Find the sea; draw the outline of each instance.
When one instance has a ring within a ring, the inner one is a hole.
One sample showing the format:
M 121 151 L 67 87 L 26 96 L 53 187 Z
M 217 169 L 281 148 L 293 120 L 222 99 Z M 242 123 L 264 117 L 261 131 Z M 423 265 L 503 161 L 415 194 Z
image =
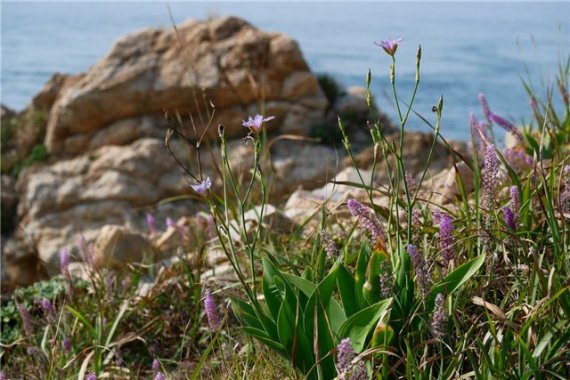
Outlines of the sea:
M 445 99 L 440 131 L 447 138 L 465 140 L 469 138 L 468 116 L 471 111 L 482 118 L 477 94 L 485 93 L 493 111 L 518 124 L 530 121 L 529 96 L 523 84 L 527 84 L 541 96 L 555 85 L 556 75 L 568 61 L 570 52 L 570 2 L 498 2 L 494 1 L 392 2 L 216 2 L 212 1 L 194 2 L 167 1 L 159 2 L 102 1 L 46 2 L 1 1 L 1 103 L 18 110 L 22 110 L 55 72 L 82 73 L 109 52 L 114 42 L 125 34 L 149 27 L 172 28 L 172 19 L 177 23 L 187 19 L 205 19 L 216 16 L 237 15 L 264 30 L 284 33 L 297 40 L 313 73 L 328 73 L 344 86 L 364 86 L 367 70 L 372 72 L 371 87 L 379 108 L 397 119 L 389 78 L 391 58 L 372 42 L 389 38 L 403 38 L 396 54 L 396 87 L 403 108 L 409 101 L 416 77 L 416 52 L 420 44 L 422 49 L 420 84 L 407 129 L 429 132 L 429 127 L 416 113 L 434 124 L 436 116 L 431 111 L 441 95 Z

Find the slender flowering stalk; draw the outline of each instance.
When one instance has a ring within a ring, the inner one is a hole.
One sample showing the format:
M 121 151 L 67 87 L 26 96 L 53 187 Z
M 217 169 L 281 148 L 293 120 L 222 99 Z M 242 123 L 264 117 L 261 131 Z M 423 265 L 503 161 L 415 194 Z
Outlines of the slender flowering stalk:
M 28 336 L 32 336 L 33 332 L 31 321 L 31 317 L 28 310 L 27 309 L 24 304 L 18 304 L 16 305 L 22 319 L 24 332 Z
M 425 297 L 428 293 L 431 281 L 431 278 L 426 260 L 424 258 L 419 252 L 416 246 L 410 243 L 407 248 L 408 253 L 416 274 L 416 281 L 418 285 L 418 288 L 422 297 Z
M 84 235 L 82 233 L 79 237 L 79 241 L 78 243 L 80 256 L 83 262 L 89 265 L 94 265 L 93 260 L 94 260 L 93 256 L 93 252 L 86 239 Z
M 40 305 L 44 313 L 48 316 L 54 318 L 56 317 L 56 312 L 54 307 L 52 303 L 46 298 L 42 298 L 40 301 Z
M 242 121 L 242 126 L 248 128 L 249 128 L 250 132 L 255 134 L 259 134 L 261 131 L 263 123 L 274 119 L 276 117 L 272 116 L 264 117 L 258 114 L 253 117 L 253 119 L 250 115 L 248 120 L 246 121 Z
M 437 209 L 435 209 L 432 213 L 432 220 L 434 224 L 439 224 L 441 223 L 441 219 L 442 213 Z
M 203 181 L 195 185 L 191 185 L 192 189 L 196 192 L 202 195 L 206 193 L 206 191 L 210 189 L 212 184 L 210 177 L 206 177 Z
M 399 45 L 403 40 L 402 38 L 390 38 L 390 39 L 378 41 L 375 41 L 374 44 L 380 47 L 389 55 L 393 57 L 395 54 Z
M 67 353 L 71 352 L 72 346 L 71 340 L 66 336 L 63 338 L 62 345 L 63 349 L 65 353 Z
M 488 102 L 484 93 L 480 93 L 478 96 L 478 98 L 483 110 L 483 112 L 485 116 L 488 121 L 491 121 L 490 114 L 491 116 L 491 112 L 489 107 Z
M 387 260 L 381 262 L 379 279 L 380 287 L 380 295 L 382 299 L 388 298 L 392 293 L 393 279 L 392 270 L 391 266 Z
M 368 376 L 364 362 L 360 361 L 356 364 L 351 363 L 357 356 L 352 346 L 350 338 L 344 338 L 337 347 L 337 362 L 336 366 L 339 380 L 363 380 L 368 379 Z
M 90 372 L 90 374 L 89 372 L 85 378 L 87 380 L 97 380 L 97 378 L 95 374 L 96 373 Z
M 447 268 L 450 262 L 455 256 L 453 236 L 453 227 L 452 218 L 448 215 L 444 213 L 441 217 L 439 232 L 443 263 L 444 267 Z
M 499 166 L 494 145 L 489 145 L 486 150 L 484 163 L 483 184 L 483 194 L 482 205 L 486 210 L 487 212 L 491 212 L 496 209 L 497 199 L 497 191 L 500 183 L 498 178 L 499 170 Z
M 524 149 L 518 148 L 507 148 L 503 151 L 503 155 L 505 159 L 512 168 L 518 173 L 520 173 L 531 168 L 533 164 L 533 160 L 531 156 L 527 155 L 524 151 Z
M 520 211 L 521 205 L 519 192 L 518 187 L 513 185 L 514 186 L 511 186 L 509 190 L 510 196 L 510 207 L 513 212 L 514 216 L 514 223 L 517 227 L 520 221 Z
M 514 135 L 518 142 L 521 145 L 525 142 L 521 133 L 516 127 L 514 124 L 496 114 L 492 112 L 491 111 L 489 117 L 492 122 L 498 125 L 510 133 Z
M 435 299 L 435 303 L 431 326 L 433 337 L 441 341 L 445 335 L 445 327 L 447 320 L 447 316 L 445 310 L 445 298 L 442 293 L 438 293 Z
M 417 188 L 417 184 L 415 180 L 411 174 L 407 171 L 405 173 L 406 183 L 407 181 L 408 190 L 410 194 L 410 198 L 412 198 L 412 194 L 414 194 L 415 193 Z
M 324 229 L 321 233 L 321 243 L 323 246 L 326 254 L 328 258 L 333 258 L 333 259 L 339 256 L 339 251 L 334 242 L 329 232 L 325 230 Z
M 347 202 L 347 205 L 352 215 L 357 218 L 362 227 L 368 231 L 374 244 L 380 242 L 384 245 L 385 239 L 385 235 L 382 227 L 377 217 L 366 207 L 361 203 L 355 199 L 350 198 Z
M 217 330 L 220 325 L 220 320 L 217 311 L 214 299 L 209 290 L 210 289 L 206 289 L 205 292 L 204 306 L 209 326 L 212 331 Z

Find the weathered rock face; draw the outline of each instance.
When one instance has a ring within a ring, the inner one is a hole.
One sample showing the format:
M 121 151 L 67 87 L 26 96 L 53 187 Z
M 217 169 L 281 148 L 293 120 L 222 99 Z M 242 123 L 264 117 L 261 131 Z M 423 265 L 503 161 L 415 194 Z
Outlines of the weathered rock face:
M 262 32 L 239 18 L 228 17 L 204 22 L 189 21 L 177 27 L 178 35 L 173 29 L 150 29 L 128 35 L 116 43 L 109 54 L 73 83 L 64 85 L 53 105 L 48 124 L 46 144 L 50 152 L 57 155 L 73 155 L 108 144 L 128 144 L 139 136 L 134 132 L 140 130 L 145 136 L 165 132 L 160 122 L 165 110 L 170 114 L 193 115 L 199 135 L 207 125 L 206 113 L 212 111 L 208 104 L 210 100 L 216 109 L 209 133 L 213 135 L 217 124 L 224 123 L 228 137 L 245 135 L 241 122 L 247 115 L 256 113 L 258 104 L 263 100 L 265 113 L 277 117 L 268 127 L 283 132 L 305 133 L 311 125 L 323 117 L 327 102 L 314 76 L 309 70 L 295 41 L 281 34 Z M 44 103 L 51 101 L 46 94 Z

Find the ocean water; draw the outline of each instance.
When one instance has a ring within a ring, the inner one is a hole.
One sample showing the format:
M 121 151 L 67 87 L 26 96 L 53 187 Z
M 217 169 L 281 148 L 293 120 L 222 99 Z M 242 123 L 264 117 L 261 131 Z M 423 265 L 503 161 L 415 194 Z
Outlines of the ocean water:
M 55 71 L 74 73 L 85 71 L 109 51 L 115 40 L 128 33 L 147 27 L 171 27 L 168 5 L 177 23 L 188 18 L 201 19 L 218 15 L 239 15 L 261 29 L 286 33 L 298 41 L 311 69 L 318 73 L 329 73 L 345 86 L 364 85 L 366 72 L 372 70 L 372 86 L 379 108 L 396 117 L 390 94 L 389 73 L 390 58 L 372 42 L 394 36 L 405 39 L 398 49 L 396 67 L 398 91 L 403 101 L 408 99 L 414 82 L 416 49 L 420 43 L 423 51 L 420 88 L 413 109 L 433 122 L 432 108 L 441 94 L 444 98 L 442 132 L 447 138 L 467 139 L 469 135 L 467 118 L 471 110 L 481 116 L 477 95 L 481 92 L 486 93 L 492 110 L 516 122 L 529 120 L 531 114 L 522 81 L 528 81 L 541 95 L 553 81 L 561 62 L 565 62 L 570 52 L 570 2 L 304 2 L 144 2 L 1 2 L 1 102 L 13 108 L 23 109 Z M 412 117 L 408 126 L 415 130 L 430 130 L 418 117 Z

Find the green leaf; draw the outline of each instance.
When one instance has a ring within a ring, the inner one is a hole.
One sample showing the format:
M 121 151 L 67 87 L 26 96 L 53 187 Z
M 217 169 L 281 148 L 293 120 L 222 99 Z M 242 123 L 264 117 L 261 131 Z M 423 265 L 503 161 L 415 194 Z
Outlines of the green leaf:
M 339 329 L 338 334 L 340 339 L 350 337 L 354 350 L 359 353 L 362 351 L 365 346 L 367 338 L 376 325 L 378 321 L 391 305 L 392 301 L 392 298 L 380 301 L 358 312 L 347 319 Z
M 485 255 L 480 255 L 465 263 L 446 276 L 443 281 L 433 287 L 426 299 L 426 309 L 429 313 L 433 310 L 435 298 L 439 293 L 445 294 L 449 294 L 456 290 L 473 276 L 485 262 Z
M 281 354 L 286 355 L 288 354 L 286 349 L 284 345 L 270 338 L 263 330 L 257 329 L 253 327 L 244 327 L 244 331 L 251 336 L 265 344 L 271 348 L 272 348 Z
M 346 316 L 349 317 L 356 313 L 359 310 L 355 292 L 356 287 L 354 278 L 348 269 L 344 265 L 340 265 L 337 276 L 337 284 L 340 295 Z
M 282 298 L 281 293 L 276 284 L 274 278 L 280 274 L 279 272 L 267 258 L 263 258 L 263 281 L 262 285 L 263 291 L 267 305 L 272 316 L 276 320 L 278 316 L 280 306 L 282 302 Z
M 308 280 L 301 277 L 296 276 L 292 274 L 286 273 L 282 273 L 282 274 L 286 280 L 290 282 L 291 284 L 292 285 L 298 288 L 308 297 L 312 296 L 311 295 L 314 291 L 316 287 L 317 286 Z
M 97 339 L 97 333 L 95 329 L 91 323 L 78 311 L 66 304 L 66 308 L 77 318 L 81 321 L 84 326 L 88 329 L 89 333 L 93 339 Z

